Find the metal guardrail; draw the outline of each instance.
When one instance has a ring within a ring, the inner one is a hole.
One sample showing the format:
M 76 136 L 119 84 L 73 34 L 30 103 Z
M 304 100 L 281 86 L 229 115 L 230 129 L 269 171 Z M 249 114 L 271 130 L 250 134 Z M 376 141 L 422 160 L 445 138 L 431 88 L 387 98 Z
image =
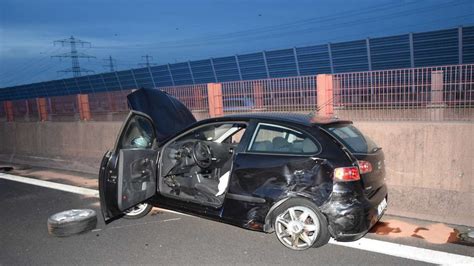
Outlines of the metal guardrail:
M 218 97 L 222 99 L 223 114 L 246 112 L 312 112 L 332 104 L 335 115 L 341 118 L 356 120 L 389 120 L 448 121 L 474 121 L 474 64 L 459 65 L 348 73 L 332 75 L 332 86 L 318 89 L 318 75 L 230 82 L 219 83 L 221 91 Z M 132 89 L 87 94 L 86 100 L 76 95 L 0 102 L 0 121 L 36 121 L 40 120 L 61 121 L 72 121 L 81 119 L 105 121 L 122 120 L 128 112 L 126 96 Z M 173 86 L 161 88 L 181 101 L 200 119 L 209 117 L 210 103 L 208 97 L 209 84 L 197 84 L 199 85 Z M 328 90 L 333 92 L 331 101 L 317 104 L 317 90 Z M 40 115 L 42 111 L 46 117 Z

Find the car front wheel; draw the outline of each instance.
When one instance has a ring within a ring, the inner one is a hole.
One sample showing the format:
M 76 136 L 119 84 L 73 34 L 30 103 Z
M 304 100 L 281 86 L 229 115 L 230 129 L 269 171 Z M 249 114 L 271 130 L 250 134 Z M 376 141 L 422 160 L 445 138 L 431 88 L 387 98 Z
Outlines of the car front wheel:
M 123 212 L 125 213 L 124 218 L 129 219 L 136 219 L 141 218 L 145 216 L 150 212 L 153 207 L 151 204 L 145 203 L 141 203 L 137 205 Z
M 313 247 L 319 247 L 328 243 L 330 236 L 326 219 L 318 210 L 316 205 L 308 200 L 300 198 L 289 199 L 276 209 L 276 214 L 273 224 L 277 238 L 285 246 L 294 250 L 304 250 Z

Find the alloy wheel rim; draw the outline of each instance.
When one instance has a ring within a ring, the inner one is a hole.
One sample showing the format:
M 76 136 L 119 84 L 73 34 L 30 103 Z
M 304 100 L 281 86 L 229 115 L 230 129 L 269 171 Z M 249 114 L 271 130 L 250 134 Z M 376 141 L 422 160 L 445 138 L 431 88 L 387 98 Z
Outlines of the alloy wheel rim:
M 303 250 L 312 246 L 316 240 L 320 230 L 319 221 L 315 212 L 309 208 L 302 206 L 295 206 L 289 208 L 276 218 L 275 229 L 277 236 L 281 243 L 287 247 L 296 250 Z
M 79 220 L 92 215 L 94 214 L 94 210 L 84 209 L 73 209 L 54 214 L 51 218 L 52 220 L 58 222 L 71 222 Z
M 125 211 L 125 215 L 129 216 L 133 216 L 141 214 L 147 207 L 149 205 L 146 203 L 141 203 Z

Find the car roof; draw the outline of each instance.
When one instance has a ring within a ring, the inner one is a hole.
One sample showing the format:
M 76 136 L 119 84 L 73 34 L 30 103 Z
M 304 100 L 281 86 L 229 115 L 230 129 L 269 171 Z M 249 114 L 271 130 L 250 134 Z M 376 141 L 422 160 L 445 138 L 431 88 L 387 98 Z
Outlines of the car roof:
M 319 126 L 333 124 L 343 124 L 352 123 L 352 121 L 346 120 L 341 120 L 336 117 L 323 117 L 317 116 L 312 113 L 293 113 L 271 112 L 266 112 L 264 113 L 248 113 L 234 114 L 203 120 L 201 122 L 205 123 L 205 121 L 214 121 L 237 120 L 246 121 L 254 119 L 258 120 L 262 120 L 274 122 L 283 122 L 307 126 L 312 126 L 314 125 Z

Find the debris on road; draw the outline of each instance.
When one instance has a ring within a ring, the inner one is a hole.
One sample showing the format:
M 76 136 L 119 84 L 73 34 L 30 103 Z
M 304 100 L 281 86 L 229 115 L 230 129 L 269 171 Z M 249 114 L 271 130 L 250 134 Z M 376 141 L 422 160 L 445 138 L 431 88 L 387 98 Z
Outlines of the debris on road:
M 47 222 L 48 230 L 49 234 L 59 237 L 63 237 L 81 233 L 89 231 L 95 228 L 97 224 L 97 220 L 96 211 L 89 209 L 73 209 L 53 214 L 55 215 L 50 216 Z

